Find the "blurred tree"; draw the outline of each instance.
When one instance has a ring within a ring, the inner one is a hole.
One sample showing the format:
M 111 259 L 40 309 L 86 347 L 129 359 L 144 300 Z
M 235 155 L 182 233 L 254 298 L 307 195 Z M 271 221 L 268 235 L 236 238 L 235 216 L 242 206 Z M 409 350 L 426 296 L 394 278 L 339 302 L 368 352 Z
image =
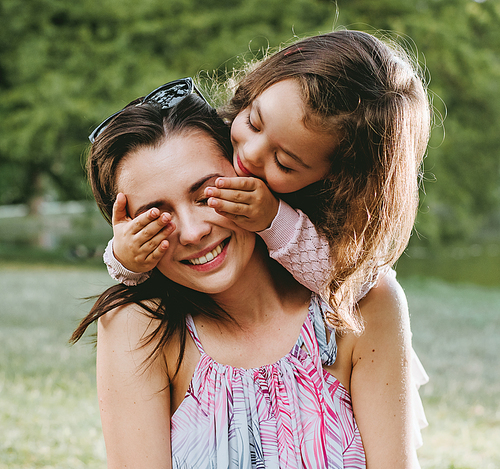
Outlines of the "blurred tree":
M 404 0 L 337 0 L 338 6 L 329 0 L 215 0 L 111 0 L 70 2 L 63 0 L 0 0 L 0 127 L 0 204 L 32 201 L 42 194 L 52 193 L 58 199 L 78 199 L 86 196 L 87 190 L 82 168 L 88 133 L 103 118 L 136 97 L 171 79 L 215 70 L 216 77 L 240 65 L 242 56 L 260 57 L 265 49 L 274 47 L 297 36 L 316 34 L 341 26 L 398 35 L 429 69 L 435 107 L 443 114 L 447 112 L 445 140 L 441 127 L 435 129 L 425 167 L 430 180 L 435 173 L 438 183 L 427 182 L 418 229 L 430 242 L 449 241 L 473 235 L 490 215 L 500 210 L 499 132 L 494 127 L 500 116 L 500 28 L 500 4 L 492 0 L 419 0 L 415 2 Z
M 211 1 L 195 0 L 113 0 L 69 2 L 65 0 L 0 0 L 2 27 L 0 31 L 0 120 L 2 131 L 0 138 L 0 203 L 18 203 L 34 200 L 50 186 L 62 200 L 85 197 L 86 185 L 82 176 L 82 153 L 86 147 L 88 131 L 104 117 L 134 98 L 169 80 L 207 70 L 231 68 L 239 54 L 249 49 L 256 54 L 269 43 L 274 44 L 291 36 L 294 28 L 303 34 L 314 29 L 319 22 L 333 11 L 332 6 L 304 0 L 290 0 L 285 10 L 280 0 Z

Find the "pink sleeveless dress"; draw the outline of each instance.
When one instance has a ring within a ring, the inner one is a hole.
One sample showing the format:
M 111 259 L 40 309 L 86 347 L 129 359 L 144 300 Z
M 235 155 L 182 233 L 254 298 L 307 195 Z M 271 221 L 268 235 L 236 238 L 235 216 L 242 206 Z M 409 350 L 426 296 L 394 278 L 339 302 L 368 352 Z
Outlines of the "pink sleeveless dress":
M 220 469 L 227 468 L 298 468 L 339 468 L 360 469 L 366 467 L 363 445 L 353 414 L 350 396 L 340 382 L 322 368 L 322 364 L 329 365 L 335 362 L 337 349 L 333 330 L 327 343 L 323 311 L 329 307 L 313 292 L 307 316 L 296 343 L 290 352 L 275 363 L 252 369 L 245 369 L 219 364 L 204 352 L 192 318 L 187 318 L 187 327 L 201 354 L 185 398 L 171 418 L 172 463 L 174 468 Z

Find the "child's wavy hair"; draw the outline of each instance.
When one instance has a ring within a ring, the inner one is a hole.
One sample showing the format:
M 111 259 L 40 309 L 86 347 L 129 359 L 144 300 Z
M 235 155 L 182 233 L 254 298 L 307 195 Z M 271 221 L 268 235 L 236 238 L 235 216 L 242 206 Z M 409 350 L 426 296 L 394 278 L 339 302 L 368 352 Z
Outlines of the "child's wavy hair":
M 221 113 L 230 122 L 259 95 L 272 85 L 286 79 L 294 79 L 299 83 L 306 109 L 304 124 L 313 130 L 336 133 L 340 144 L 331 153 L 329 174 L 325 180 L 291 196 L 291 204 L 307 213 L 321 233 L 328 239 L 334 264 L 325 294 L 336 314 L 329 319 L 334 327 L 362 331 L 362 324 L 354 305 L 363 283 L 373 278 L 382 266 L 392 266 L 408 244 L 417 211 L 420 170 L 430 133 L 430 108 L 425 84 L 418 67 L 400 47 L 388 44 L 367 33 L 356 31 L 340 30 L 331 33 L 302 39 L 261 61 L 239 81 L 234 96 Z M 319 197 L 306 197 L 310 191 Z M 287 194 L 280 196 L 287 201 Z

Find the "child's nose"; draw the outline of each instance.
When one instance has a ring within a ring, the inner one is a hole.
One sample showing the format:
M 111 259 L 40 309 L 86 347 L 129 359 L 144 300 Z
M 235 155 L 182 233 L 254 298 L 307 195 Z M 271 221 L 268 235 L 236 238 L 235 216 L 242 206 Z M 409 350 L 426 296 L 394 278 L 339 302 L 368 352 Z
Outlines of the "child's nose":
M 247 153 L 245 154 L 246 160 L 256 167 L 263 167 L 270 151 L 268 143 L 265 138 L 256 138 L 249 147 Z

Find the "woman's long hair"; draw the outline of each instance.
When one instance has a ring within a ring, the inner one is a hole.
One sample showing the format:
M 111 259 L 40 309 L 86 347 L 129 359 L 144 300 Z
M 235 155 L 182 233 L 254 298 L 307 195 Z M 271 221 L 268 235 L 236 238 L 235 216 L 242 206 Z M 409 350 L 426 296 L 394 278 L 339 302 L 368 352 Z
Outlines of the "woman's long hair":
M 138 100 L 130 105 L 113 120 L 92 145 L 87 162 L 87 172 L 93 193 L 100 209 L 107 221 L 111 222 L 113 205 L 117 195 L 116 179 L 120 163 L 132 152 L 142 147 L 157 148 L 166 138 L 185 134 L 187 139 L 191 131 L 204 132 L 212 139 L 214 146 L 221 155 L 231 161 L 232 149 L 230 142 L 229 128 L 218 116 L 215 110 L 194 94 L 187 97 L 174 107 L 165 110 L 158 106 L 151 104 L 134 105 Z M 157 326 L 144 343 L 148 343 L 155 339 L 155 346 L 149 358 L 153 359 L 160 355 L 165 345 L 175 336 L 180 339 L 180 350 L 177 366 L 177 371 L 184 355 L 186 335 L 186 316 L 202 314 L 208 317 L 220 319 L 230 319 L 226 313 L 207 295 L 176 284 L 154 269 L 152 276 L 144 283 L 131 287 L 120 284 L 107 289 L 98 299 L 87 316 L 83 319 L 72 335 L 70 342 L 75 343 L 81 338 L 89 326 L 106 313 L 125 305 L 134 303 L 140 306 L 141 310 L 153 320 L 157 320 Z
M 419 173 L 429 136 L 430 124 L 429 104 L 424 84 L 417 70 L 405 53 L 366 33 L 354 31 L 338 31 L 304 39 L 283 49 L 258 63 L 238 84 L 233 99 L 220 113 L 230 122 L 269 86 L 286 79 L 295 79 L 299 85 L 306 107 L 305 125 L 316 131 L 333 133 L 341 143 L 331 151 L 329 174 L 325 179 L 295 194 L 280 194 L 283 199 L 308 214 L 317 228 L 328 240 L 333 261 L 332 271 L 325 294 L 335 312 L 329 319 L 334 327 L 361 331 L 362 324 L 355 308 L 355 302 L 363 284 L 373 278 L 383 265 L 392 266 L 407 245 L 415 219 L 418 202 Z

